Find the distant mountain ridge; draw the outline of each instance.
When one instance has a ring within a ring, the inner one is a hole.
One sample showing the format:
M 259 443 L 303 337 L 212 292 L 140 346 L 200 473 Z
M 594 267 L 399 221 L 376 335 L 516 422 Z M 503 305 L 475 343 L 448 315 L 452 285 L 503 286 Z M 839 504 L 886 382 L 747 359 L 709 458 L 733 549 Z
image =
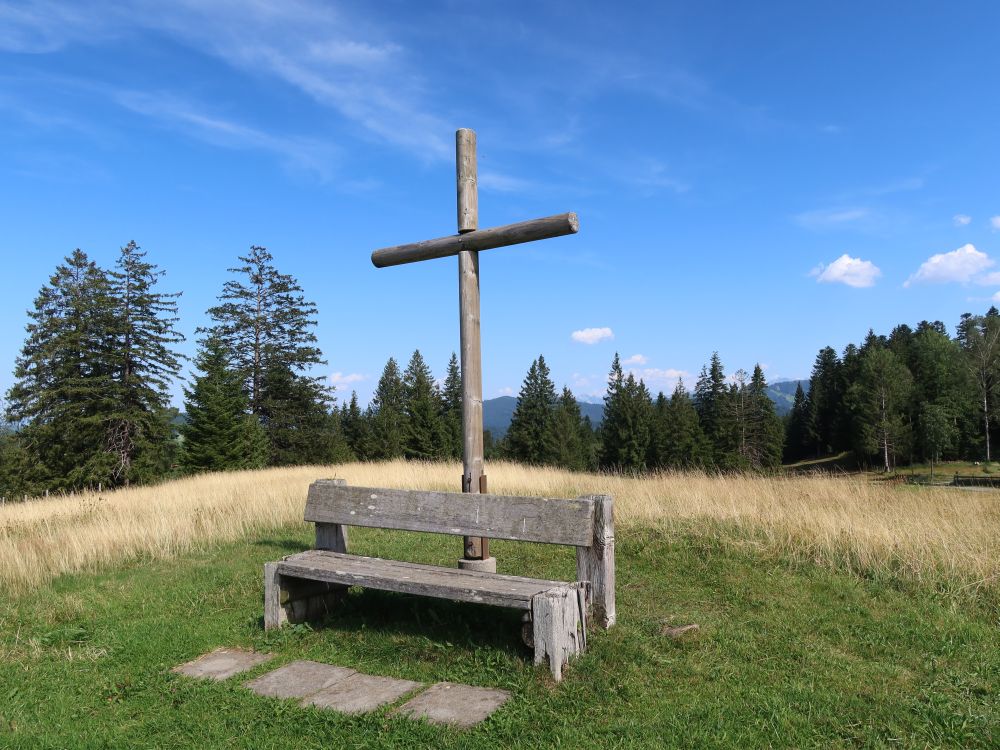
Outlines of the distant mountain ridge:
M 503 396 L 483 401 L 483 417 L 484 429 L 490 431 L 495 439 L 503 437 L 508 430 L 518 399 L 512 396 Z M 791 411 L 794 401 L 794 395 L 799 383 L 807 393 L 809 386 L 809 380 L 786 380 L 769 384 L 766 390 L 767 394 L 775 405 L 775 411 L 780 416 L 785 416 Z M 603 403 L 578 402 L 582 415 L 589 417 L 593 426 L 597 427 L 603 420 Z

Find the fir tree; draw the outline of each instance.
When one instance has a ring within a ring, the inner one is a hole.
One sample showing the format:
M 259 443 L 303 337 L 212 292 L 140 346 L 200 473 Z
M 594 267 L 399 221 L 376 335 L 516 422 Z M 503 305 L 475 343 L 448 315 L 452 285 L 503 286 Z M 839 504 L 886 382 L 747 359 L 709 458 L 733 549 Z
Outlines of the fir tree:
M 825 346 L 818 354 L 811 374 L 808 398 L 808 432 L 816 457 L 835 452 L 845 447 L 837 439 L 842 432 L 840 428 L 841 415 L 844 411 L 844 384 L 842 378 L 841 363 L 834 349 Z M 870 331 L 861 352 L 884 349 L 886 344 Z
M 531 365 L 523 382 L 505 440 L 509 454 L 515 460 L 530 464 L 551 464 L 556 461 L 557 455 L 554 427 L 556 400 L 555 386 L 550 378 L 550 371 L 541 354 Z
M 241 374 L 229 368 L 230 354 L 219 339 L 211 336 L 202 342 L 196 364 L 200 372 L 190 389 L 185 388 L 185 409 L 187 420 L 181 429 L 182 438 L 181 465 L 189 472 L 260 468 L 266 464 L 268 446 L 266 435 L 256 416 L 248 413 L 248 400 L 243 388 L 243 378 Z
M 418 459 L 431 459 L 444 457 L 446 453 L 443 425 L 440 416 L 441 396 L 434 382 L 432 374 L 419 351 L 415 349 L 403 377 L 404 396 L 405 432 L 404 454 L 407 458 Z
M 112 310 L 107 276 L 78 248 L 60 265 L 36 298 L 27 329 L 27 338 L 15 365 L 15 382 L 8 393 L 7 421 L 23 424 L 17 441 L 30 459 L 32 489 L 74 489 L 115 483 L 115 458 L 107 449 L 106 427 L 115 407 Z
M 732 439 L 731 424 L 726 420 L 727 401 L 729 394 L 725 381 L 724 369 L 717 351 L 712 353 L 709 366 L 703 367 L 696 383 L 694 394 L 694 406 L 699 417 L 701 428 L 711 447 L 713 465 L 722 468 L 730 463 L 730 451 Z
M 661 460 L 666 467 L 677 469 L 707 469 L 712 467 L 712 449 L 702 429 L 694 403 L 680 378 L 667 405 L 667 429 L 664 437 Z
M 400 458 L 404 455 L 404 442 L 406 438 L 405 411 L 405 390 L 396 361 L 390 357 L 385 366 L 369 409 L 368 421 L 371 429 L 370 458 L 377 460 Z
M 452 352 L 448 365 L 442 393 L 441 419 L 446 458 L 461 459 L 463 451 L 462 390 L 461 374 L 457 356 Z
M 178 292 L 170 294 L 156 291 L 155 287 L 164 272 L 145 260 L 145 254 L 132 240 L 121 251 L 114 270 L 109 273 L 109 297 L 113 365 L 112 378 L 114 386 L 111 411 L 106 422 L 106 446 L 115 459 L 113 474 L 116 483 L 128 484 L 135 479 L 145 481 L 163 473 L 169 468 L 169 447 L 172 442 L 168 411 L 170 382 L 180 373 L 178 356 L 171 347 L 185 339 L 176 329 Z

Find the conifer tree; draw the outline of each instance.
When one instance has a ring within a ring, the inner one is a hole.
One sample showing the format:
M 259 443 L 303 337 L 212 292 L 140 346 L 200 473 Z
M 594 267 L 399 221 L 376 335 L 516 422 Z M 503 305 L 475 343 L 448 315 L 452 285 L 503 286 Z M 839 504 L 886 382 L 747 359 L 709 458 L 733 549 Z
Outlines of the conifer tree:
M 313 333 L 317 312 L 315 304 L 305 299 L 300 285 L 292 276 L 278 272 L 273 263 L 273 257 L 264 247 L 251 246 L 248 256 L 238 256 L 243 265 L 228 269 L 238 277 L 224 283 L 220 303 L 207 311 L 214 323 L 210 329 L 199 329 L 220 339 L 233 359 L 231 366 L 243 376 L 251 412 L 260 418 L 270 440 L 278 438 L 270 432 L 271 427 L 312 420 L 318 411 L 327 409 L 330 394 L 322 378 L 307 375 L 313 366 L 325 364 Z M 274 398 L 275 388 L 270 389 L 270 414 L 265 414 L 266 377 L 269 372 L 284 380 L 275 387 L 295 383 L 295 397 Z M 278 415 L 273 411 L 278 405 L 300 411 Z M 296 377 L 291 380 L 284 379 L 286 370 Z M 271 452 L 284 455 L 284 449 L 276 448 Z
M 441 396 L 435 384 L 430 369 L 426 364 L 419 350 L 414 350 L 403 377 L 404 397 L 405 431 L 404 454 L 407 458 L 418 459 L 431 459 L 444 457 L 446 453 L 444 430 L 440 415 Z
M 800 381 L 797 385 L 792 407 L 787 420 L 784 453 L 785 461 L 794 462 L 801 460 L 809 454 L 809 447 L 807 427 L 808 418 L 806 397 Z
M 369 409 L 368 421 L 371 429 L 370 458 L 376 460 L 394 459 L 404 456 L 404 442 L 406 438 L 405 413 L 405 390 L 396 361 L 391 356 L 385 366 Z
M 559 466 L 578 471 L 587 469 L 587 435 L 589 428 L 583 421 L 579 405 L 569 388 L 564 386 L 555 408 L 553 417 L 554 463 Z
M 658 442 L 655 452 L 658 467 L 678 470 L 699 469 L 707 469 L 712 467 L 712 449 L 703 431 L 693 401 L 680 378 L 669 400 L 660 393 L 655 408 L 655 419 L 660 423 L 655 432 Z
M 762 367 L 757 364 L 752 375 L 747 391 L 748 409 L 745 448 L 745 455 L 750 467 L 757 471 L 772 471 L 780 467 L 784 438 L 782 422 L 776 414 L 773 402 L 767 394 L 767 386 Z
M 339 431 L 339 421 L 331 411 L 332 395 L 319 389 L 314 379 L 294 373 L 287 365 L 273 362 L 264 375 L 261 403 L 261 419 L 268 437 L 268 465 L 279 466 L 334 463 L 346 459 L 347 447 Z
M 871 347 L 862 354 L 861 378 L 851 388 L 848 401 L 858 418 L 857 423 L 863 427 L 858 437 L 859 448 L 867 455 L 877 455 L 885 471 L 889 472 L 895 467 L 897 455 L 905 451 L 910 436 L 905 417 L 905 409 L 909 398 L 912 379 L 909 371 L 894 353 L 886 347 Z
M 653 409 L 651 397 L 644 383 L 631 373 L 625 377 L 617 352 L 612 363 L 601 431 L 602 446 L 601 453 L 601 465 L 605 468 L 636 471 L 645 469 L 649 455 Z
M 106 425 L 106 445 L 115 460 L 113 474 L 116 483 L 128 484 L 134 480 L 146 481 L 165 472 L 169 467 L 171 432 L 169 421 L 169 384 L 181 370 L 178 356 L 171 347 L 185 339 L 176 329 L 178 293 L 161 293 L 154 288 L 164 272 L 145 260 L 145 254 L 134 241 L 130 241 L 121 251 L 114 270 L 109 273 L 110 335 L 113 391 L 110 412 Z
M 266 435 L 256 416 L 248 413 L 248 400 L 243 388 L 243 375 L 229 368 L 230 356 L 224 345 L 218 338 L 210 336 L 202 342 L 196 364 L 200 372 L 190 389 L 185 388 L 185 409 L 187 420 L 181 429 L 183 444 L 180 464 L 189 472 L 260 468 L 266 464 L 268 448 Z
M 372 438 L 370 421 L 360 408 L 358 400 L 357 393 L 352 391 L 351 400 L 342 406 L 340 419 L 342 432 L 348 448 L 354 459 L 363 461 L 372 459 Z
M 541 354 L 531 365 L 523 382 L 505 440 L 509 454 L 514 460 L 530 464 L 553 464 L 557 457 L 554 424 L 556 401 L 555 387 L 550 377 L 550 371 Z
M 446 457 L 454 459 L 461 459 L 463 450 L 462 417 L 462 387 L 460 367 L 457 356 L 452 352 L 447 369 L 442 396 L 441 417 Z
M 731 426 L 726 419 L 727 401 L 729 394 L 725 381 L 724 369 L 717 351 L 713 353 L 708 367 L 703 367 L 696 383 L 694 395 L 694 406 L 699 417 L 701 428 L 711 447 L 712 455 L 712 465 L 721 468 L 731 463 L 731 458 L 728 454 L 732 441 Z
M 42 287 L 29 314 L 26 339 L 14 371 L 15 382 L 8 393 L 7 420 L 23 425 L 17 440 L 29 459 L 32 492 L 43 489 L 71 489 L 114 485 L 116 459 L 107 449 L 106 426 L 114 408 L 113 328 L 107 275 L 78 248 L 59 265 L 46 286 Z
M 834 349 L 825 346 L 818 354 L 812 371 L 808 396 L 809 415 L 808 430 L 813 449 L 817 457 L 835 452 L 845 447 L 839 441 L 841 416 L 844 412 L 844 398 L 845 388 L 842 378 L 841 363 Z M 870 332 L 862 349 L 862 357 L 868 351 L 885 349 L 885 342 Z

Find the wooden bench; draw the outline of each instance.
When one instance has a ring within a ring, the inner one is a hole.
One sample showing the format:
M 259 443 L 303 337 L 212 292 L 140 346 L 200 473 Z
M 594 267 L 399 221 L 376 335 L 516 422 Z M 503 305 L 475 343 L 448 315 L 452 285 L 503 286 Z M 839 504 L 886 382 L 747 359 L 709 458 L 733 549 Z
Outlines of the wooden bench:
M 548 657 L 552 674 L 558 681 L 569 658 L 585 649 L 588 621 L 607 629 L 616 622 L 613 507 L 611 496 L 597 495 L 566 499 L 379 489 L 347 486 L 343 480 L 320 480 L 310 485 L 304 520 L 316 524 L 316 549 L 285 557 L 280 561 L 265 564 L 265 628 L 323 617 L 351 585 L 525 610 L 524 640 L 533 646 L 536 665 Z M 348 554 L 347 525 L 576 546 L 577 581 L 546 580 L 374 558 Z

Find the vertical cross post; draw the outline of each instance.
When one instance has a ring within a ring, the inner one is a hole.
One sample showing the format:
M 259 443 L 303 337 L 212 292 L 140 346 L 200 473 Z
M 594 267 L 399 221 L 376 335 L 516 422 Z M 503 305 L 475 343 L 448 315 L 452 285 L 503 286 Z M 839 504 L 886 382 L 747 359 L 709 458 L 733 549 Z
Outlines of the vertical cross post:
M 479 253 L 475 250 L 462 250 L 458 252 L 462 394 L 463 462 L 462 492 L 477 493 L 486 491 L 486 479 L 484 472 L 482 377 L 480 327 Z M 478 230 L 478 204 L 476 134 L 472 129 L 460 129 L 456 133 L 457 220 L 459 235 Z M 495 571 L 496 563 L 489 553 L 489 539 L 477 537 L 464 537 L 464 557 L 458 564 L 464 568 Z

